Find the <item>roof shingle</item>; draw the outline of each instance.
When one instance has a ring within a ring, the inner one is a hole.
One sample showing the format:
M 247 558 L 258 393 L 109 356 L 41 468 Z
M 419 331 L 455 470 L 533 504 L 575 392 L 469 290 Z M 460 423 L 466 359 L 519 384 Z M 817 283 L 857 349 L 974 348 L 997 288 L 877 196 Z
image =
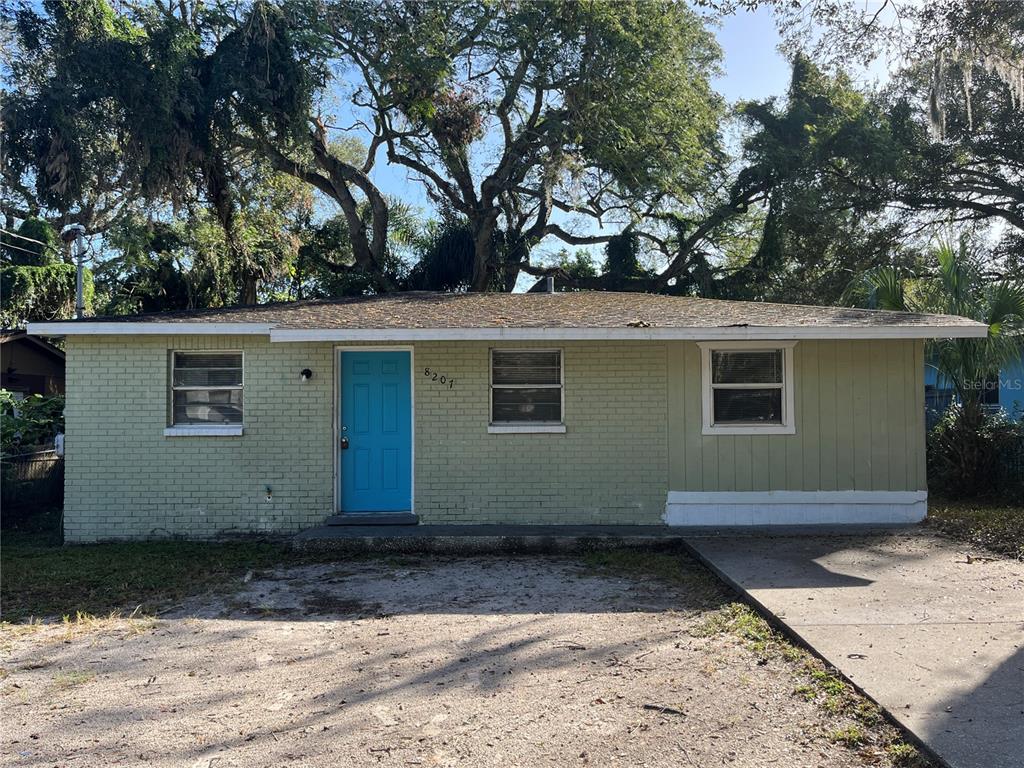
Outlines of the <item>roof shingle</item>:
M 597 292 L 541 293 L 449 293 L 413 292 L 371 296 L 121 316 L 95 317 L 61 324 L 69 326 L 91 323 L 254 323 L 284 330 L 321 329 L 397 329 L 604 328 L 652 328 L 659 329 L 752 327 L 787 328 L 976 327 L 982 325 L 963 317 L 844 308 L 734 301 L 634 293 Z

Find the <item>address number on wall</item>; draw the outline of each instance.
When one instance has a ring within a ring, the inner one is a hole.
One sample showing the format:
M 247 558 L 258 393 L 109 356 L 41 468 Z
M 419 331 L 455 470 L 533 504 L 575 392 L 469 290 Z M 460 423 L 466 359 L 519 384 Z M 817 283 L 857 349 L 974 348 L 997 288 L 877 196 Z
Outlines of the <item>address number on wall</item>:
M 436 382 L 443 386 L 446 386 L 450 389 L 454 389 L 455 379 L 442 374 L 435 370 L 425 366 L 424 371 L 424 376 L 430 378 L 431 381 Z

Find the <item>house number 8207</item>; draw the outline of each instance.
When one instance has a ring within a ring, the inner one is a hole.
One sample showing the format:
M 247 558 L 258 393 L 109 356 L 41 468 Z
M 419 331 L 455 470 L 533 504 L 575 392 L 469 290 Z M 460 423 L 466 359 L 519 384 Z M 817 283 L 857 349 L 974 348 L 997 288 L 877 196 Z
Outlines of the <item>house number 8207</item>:
M 424 376 L 429 377 L 432 381 L 440 383 L 442 385 L 446 386 L 450 389 L 454 388 L 455 378 L 450 378 L 428 367 L 424 368 L 424 369 Z

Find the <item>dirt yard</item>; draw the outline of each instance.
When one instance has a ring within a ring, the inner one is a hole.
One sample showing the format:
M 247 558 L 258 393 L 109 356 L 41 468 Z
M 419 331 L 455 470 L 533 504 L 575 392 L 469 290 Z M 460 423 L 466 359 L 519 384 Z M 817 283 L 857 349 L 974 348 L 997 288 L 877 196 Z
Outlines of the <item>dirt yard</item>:
M 733 634 L 698 632 L 712 612 L 731 598 L 694 569 L 691 584 L 600 570 L 575 558 L 394 559 L 299 566 L 255 574 L 233 594 L 193 601 L 155 619 L 6 628 L 3 644 L 2 764 L 23 766 L 187 766 L 198 768 L 241 766 L 720 766 L 863 766 L 864 754 L 828 736 L 838 723 L 794 687 L 792 662 L 756 654 Z

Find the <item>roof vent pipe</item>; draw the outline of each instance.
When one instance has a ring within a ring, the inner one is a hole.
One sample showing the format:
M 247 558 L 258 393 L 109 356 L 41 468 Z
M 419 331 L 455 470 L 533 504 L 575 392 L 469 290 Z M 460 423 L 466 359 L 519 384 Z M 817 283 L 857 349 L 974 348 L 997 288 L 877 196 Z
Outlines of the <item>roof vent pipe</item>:
M 545 280 L 545 284 L 546 292 L 550 294 L 555 294 L 554 277 L 549 275 Z

